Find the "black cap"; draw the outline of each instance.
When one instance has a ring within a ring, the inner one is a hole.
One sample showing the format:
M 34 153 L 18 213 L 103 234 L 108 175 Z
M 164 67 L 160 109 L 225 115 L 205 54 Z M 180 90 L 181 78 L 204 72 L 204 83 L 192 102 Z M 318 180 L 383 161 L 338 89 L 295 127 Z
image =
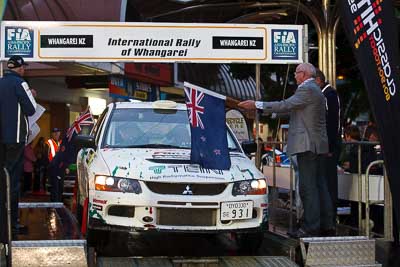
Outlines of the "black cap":
M 61 129 L 57 128 L 53 128 L 52 130 L 53 134 L 55 132 L 61 132 Z
M 7 67 L 10 69 L 11 69 L 23 66 L 24 65 L 28 65 L 21 56 L 15 55 L 11 57 L 10 57 L 7 63 Z

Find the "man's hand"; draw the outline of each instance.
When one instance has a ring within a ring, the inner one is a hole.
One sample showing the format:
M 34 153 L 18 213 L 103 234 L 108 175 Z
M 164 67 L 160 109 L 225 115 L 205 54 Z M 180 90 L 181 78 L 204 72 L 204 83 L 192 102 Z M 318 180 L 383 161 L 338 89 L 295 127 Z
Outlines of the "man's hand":
M 239 107 L 247 110 L 256 110 L 256 108 L 255 101 L 251 100 L 245 100 L 247 101 L 243 101 L 238 104 Z
M 36 98 L 37 94 L 36 90 L 35 90 L 31 88 L 30 90 L 34 98 L 35 96 Z

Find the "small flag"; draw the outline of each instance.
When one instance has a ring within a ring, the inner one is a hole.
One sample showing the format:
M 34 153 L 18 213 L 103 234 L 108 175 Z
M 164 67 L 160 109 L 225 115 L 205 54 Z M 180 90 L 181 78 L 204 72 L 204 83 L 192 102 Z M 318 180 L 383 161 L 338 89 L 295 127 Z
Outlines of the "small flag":
M 227 139 L 227 129 L 225 117 L 225 103 L 226 97 L 206 89 L 185 82 L 184 87 L 186 98 L 186 103 L 191 130 L 191 162 L 208 169 L 215 169 L 226 170 L 230 169 L 231 164 Z
M 73 138 L 77 135 L 82 131 L 82 125 L 93 125 L 94 121 L 89 107 L 85 112 L 81 113 L 81 114 L 73 123 L 67 131 L 66 135 L 63 139 L 57 153 L 54 158 L 50 163 L 56 172 L 57 170 L 64 171 L 68 166 L 76 161 L 76 155 L 77 153 L 75 145 L 73 142 Z

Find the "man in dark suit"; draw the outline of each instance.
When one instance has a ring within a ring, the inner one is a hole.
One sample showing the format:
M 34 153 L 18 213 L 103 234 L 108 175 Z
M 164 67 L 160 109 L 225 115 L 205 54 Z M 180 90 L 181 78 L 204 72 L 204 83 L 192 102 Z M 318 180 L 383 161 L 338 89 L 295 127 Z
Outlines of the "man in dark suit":
M 289 234 L 296 238 L 319 235 L 319 231 L 332 228 L 332 211 L 331 202 L 327 186 L 326 179 L 321 169 L 324 159 L 322 155 L 328 153 L 328 141 L 326 129 L 325 99 L 320 89 L 314 80 L 315 74 L 315 69 L 313 65 L 308 63 L 302 63 L 297 66 L 295 76 L 298 87 L 294 95 L 282 101 L 268 102 L 262 102 L 249 100 L 238 103 L 239 107 L 249 110 L 254 110 L 258 109 L 268 113 L 290 113 L 290 118 L 287 149 L 288 155 L 296 155 L 298 163 L 300 196 L 304 207 L 304 222 L 298 231 Z
M 326 168 L 325 168 L 328 185 L 329 192 L 332 200 L 334 225 L 336 224 L 337 201 L 338 195 L 338 183 L 337 166 L 340 154 L 341 148 L 341 135 L 340 112 L 340 100 L 338 95 L 336 89 L 331 86 L 326 80 L 325 76 L 322 71 L 318 70 L 317 69 L 316 74 L 315 82 L 319 85 L 326 99 L 326 119 L 327 131 L 329 147 L 329 152 L 327 155 L 325 163 L 326 163 Z

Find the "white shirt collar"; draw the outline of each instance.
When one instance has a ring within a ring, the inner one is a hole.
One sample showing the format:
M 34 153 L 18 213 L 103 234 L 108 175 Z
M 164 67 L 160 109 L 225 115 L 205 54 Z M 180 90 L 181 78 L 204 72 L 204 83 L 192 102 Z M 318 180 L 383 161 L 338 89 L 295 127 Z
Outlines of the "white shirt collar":
M 330 83 L 326 84 L 324 88 L 322 89 L 322 93 L 323 92 L 330 86 L 332 85 L 328 84 Z
M 307 79 L 301 83 L 298 87 L 300 87 L 305 84 L 305 83 L 309 81 L 313 81 L 315 79 L 313 78 L 309 78 Z

